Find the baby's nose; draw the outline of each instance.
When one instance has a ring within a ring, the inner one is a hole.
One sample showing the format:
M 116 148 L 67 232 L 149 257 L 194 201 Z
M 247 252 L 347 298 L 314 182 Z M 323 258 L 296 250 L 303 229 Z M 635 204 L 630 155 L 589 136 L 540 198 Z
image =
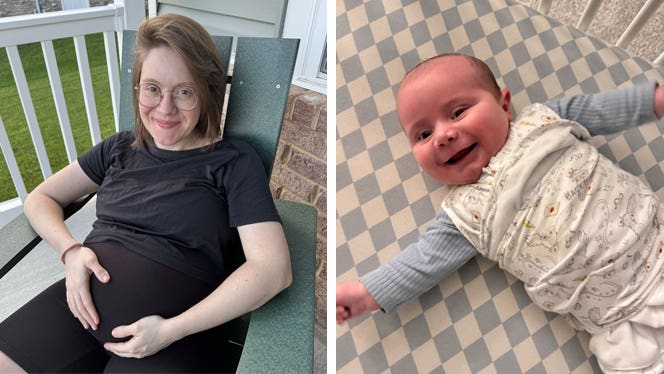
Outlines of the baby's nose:
M 436 146 L 444 146 L 449 144 L 457 138 L 458 134 L 457 130 L 452 126 L 444 126 L 436 131 L 434 140 Z

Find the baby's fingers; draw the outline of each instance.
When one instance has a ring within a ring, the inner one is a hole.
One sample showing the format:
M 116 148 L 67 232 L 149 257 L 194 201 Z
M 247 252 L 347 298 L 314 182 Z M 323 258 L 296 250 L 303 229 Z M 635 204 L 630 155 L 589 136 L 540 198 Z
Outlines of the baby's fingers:
M 349 318 L 350 318 L 350 315 L 348 307 L 339 305 L 337 305 L 336 312 L 336 316 L 337 322 L 338 324 L 342 324 L 344 322 Z

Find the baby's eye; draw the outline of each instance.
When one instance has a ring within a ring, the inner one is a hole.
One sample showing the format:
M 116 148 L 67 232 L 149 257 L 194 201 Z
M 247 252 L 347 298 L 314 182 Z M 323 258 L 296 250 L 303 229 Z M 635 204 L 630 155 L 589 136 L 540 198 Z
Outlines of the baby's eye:
M 462 115 L 465 112 L 466 108 L 459 108 L 454 111 L 451 117 L 451 119 L 455 119 Z
M 431 130 L 427 130 L 420 132 L 417 138 L 419 140 L 423 140 L 431 136 L 432 132 Z

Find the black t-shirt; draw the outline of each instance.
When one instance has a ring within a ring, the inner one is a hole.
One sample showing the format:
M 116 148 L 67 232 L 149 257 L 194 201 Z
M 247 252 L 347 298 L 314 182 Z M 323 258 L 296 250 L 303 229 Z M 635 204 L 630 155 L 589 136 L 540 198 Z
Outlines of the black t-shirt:
M 160 263 L 207 282 L 218 284 L 244 259 L 236 227 L 253 223 L 280 220 L 272 199 L 264 168 L 256 152 L 247 144 L 239 140 L 227 139 L 217 142 L 212 150 L 197 149 L 181 151 L 169 151 L 151 147 L 130 148 L 135 136 L 130 132 L 120 132 L 109 137 L 80 156 L 78 162 L 86 174 L 100 186 L 97 196 L 96 210 L 97 218 L 86 242 L 114 242 Z

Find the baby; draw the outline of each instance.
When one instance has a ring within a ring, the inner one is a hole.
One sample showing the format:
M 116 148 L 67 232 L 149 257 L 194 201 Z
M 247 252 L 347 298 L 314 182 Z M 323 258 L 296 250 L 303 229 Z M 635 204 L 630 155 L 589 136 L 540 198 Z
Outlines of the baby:
M 426 291 L 479 252 L 524 282 L 527 293 L 543 309 L 564 315 L 574 327 L 592 333 L 590 348 L 604 371 L 647 370 L 660 373 L 664 368 L 664 312 L 656 307 L 664 304 L 664 230 L 659 230 L 664 218 L 664 209 L 651 189 L 637 178 L 614 165 L 586 141 L 593 134 L 617 132 L 664 116 L 664 89 L 653 84 L 591 96 L 577 96 L 550 103 L 529 105 L 514 121 L 510 107 L 510 91 L 499 88 L 489 68 L 480 60 L 465 55 L 441 55 L 421 63 L 406 75 L 397 94 L 398 115 L 417 161 L 423 170 L 440 182 L 454 186 L 444 200 L 436 221 L 419 240 L 388 263 L 354 283 L 337 285 L 337 319 L 339 323 L 365 312 L 382 308 L 388 312 Z

